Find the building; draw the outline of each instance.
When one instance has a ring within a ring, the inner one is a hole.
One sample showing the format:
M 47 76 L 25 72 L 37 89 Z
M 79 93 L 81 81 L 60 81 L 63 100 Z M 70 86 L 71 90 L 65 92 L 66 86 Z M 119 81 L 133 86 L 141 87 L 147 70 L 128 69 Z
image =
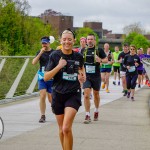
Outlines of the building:
M 43 14 L 42 13 L 39 17 L 42 19 L 45 24 L 49 24 L 53 27 L 52 28 L 56 29 L 57 32 L 58 30 L 58 34 L 60 34 L 67 28 L 69 28 L 75 31 L 76 29 L 83 28 L 81 27 L 73 27 L 73 16 L 68 16 L 64 15 L 59 12 L 53 11 L 52 9 L 48 9 L 50 10 L 46 10 Z M 84 22 L 83 23 L 83 27 L 87 27 L 90 28 L 95 31 L 100 39 L 99 45 L 100 43 L 101 47 L 105 42 L 114 43 L 112 44 L 117 44 L 121 45 L 121 43 L 123 39 L 124 35 L 120 34 L 112 34 L 112 30 L 103 29 L 103 24 L 102 22 L 94 21 L 86 21 Z M 117 41 L 111 39 L 118 39 Z M 105 39 L 109 39 L 108 41 Z M 120 39 L 122 40 L 119 40 Z
M 124 39 L 126 35 L 124 34 L 116 34 L 109 33 L 105 34 L 106 38 L 111 39 Z
M 67 28 L 69 28 L 73 30 L 73 16 L 66 16 L 62 14 L 59 12 L 53 11 L 52 9 L 48 9 L 50 10 L 47 10 L 42 14 L 39 16 L 45 24 L 49 24 L 53 27 L 52 28 L 56 29 L 57 32 L 58 30 L 58 34 L 61 34 L 62 32 L 63 31 Z
M 83 27 L 88 27 L 95 31 L 95 34 L 96 32 L 99 37 L 100 38 L 102 38 L 103 34 L 102 22 L 94 22 L 86 21 L 83 23 Z

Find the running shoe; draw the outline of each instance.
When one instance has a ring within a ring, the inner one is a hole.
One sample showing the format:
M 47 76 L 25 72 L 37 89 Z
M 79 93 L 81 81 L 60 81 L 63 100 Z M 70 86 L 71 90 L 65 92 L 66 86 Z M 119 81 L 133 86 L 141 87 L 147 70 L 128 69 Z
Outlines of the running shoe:
M 102 89 L 106 88 L 105 87 L 105 83 L 102 83 Z
M 124 92 L 123 96 L 127 96 L 127 92 L 128 93 L 125 89 Z
M 46 118 L 45 115 L 42 115 L 39 121 L 39 123 L 45 123 Z
M 113 85 L 116 85 L 116 83 L 117 82 L 113 81 Z
M 106 89 L 106 93 L 110 93 L 109 89 Z
M 131 97 L 131 100 L 134 101 L 134 97 Z
M 150 87 L 150 80 L 147 84 L 148 87 Z
M 86 124 L 88 124 L 92 121 L 91 120 L 90 116 L 86 115 L 85 118 L 84 122 L 82 123 Z
M 127 93 L 127 98 L 130 98 L 130 92 Z
M 149 81 L 147 79 L 145 82 L 145 85 L 147 85 Z
M 98 118 L 99 112 L 94 112 L 94 121 L 98 121 Z

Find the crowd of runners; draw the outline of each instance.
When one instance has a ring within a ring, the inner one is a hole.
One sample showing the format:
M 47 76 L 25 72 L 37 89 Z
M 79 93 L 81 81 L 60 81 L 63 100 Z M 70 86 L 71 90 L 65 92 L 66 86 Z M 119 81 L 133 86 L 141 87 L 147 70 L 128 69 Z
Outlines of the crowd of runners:
M 40 107 L 41 117 L 39 121 L 40 123 L 44 123 L 46 120 L 45 114 L 46 106 L 46 95 L 48 95 L 49 102 L 51 103 L 52 110 L 56 117 L 59 129 L 59 135 L 61 143 L 63 150 L 72 150 L 73 144 L 72 125 L 76 114 L 78 110 L 82 103 L 81 100 L 81 93 L 84 97 L 85 117 L 82 123 L 88 124 L 92 121 L 91 117 L 90 108 L 90 99 L 92 94 L 93 97 L 95 108 L 93 116 L 93 120 L 97 121 L 99 117 L 100 97 L 100 88 L 105 89 L 106 93 L 111 92 L 109 88 L 109 83 L 110 75 L 113 75 L 114 79 L 113 81 L 114 89 L 116 85 L 122 86 L 123 96 L 127 96 L 129 98 L 133 101 L 135 100 L 134 94 L 136 85 L 140 88 L 142 84 L 146 84 L 150 86 L 149 80 L 143 65 L 142 60 L 144 58 L 150 56 L 150 48 L 147 49 L 147 54 L 143 54 L 143 49 L 141 48 L 136 49 L 135 45 L 130 45 L 130 46 L 126 43 L 120 48 L 116 45 L 113 52 L 110 49 L 109 43 L 105 43 L 103 48 L 97 48 L 96 42 L 96 38 L 94 34 L 89 34 L 85 37 L 80 37 L 80 47 L 75 49 L 74 48 L 75 39 L 75 35 L 73 31 L 68 28 L 61 33 L 60 37 L 60 41 L 61 45 L 55 50 L 51 49 L 50 44 L 51 43 L 50 38 L 45 36 L 41 38 L 41 42 L 42 48 L 37 53 L 35 57 L 32 62 L 32 64 L 37 64 L 39 61 L 40 67 L 38 74 L 38 83 L 40 94 Z

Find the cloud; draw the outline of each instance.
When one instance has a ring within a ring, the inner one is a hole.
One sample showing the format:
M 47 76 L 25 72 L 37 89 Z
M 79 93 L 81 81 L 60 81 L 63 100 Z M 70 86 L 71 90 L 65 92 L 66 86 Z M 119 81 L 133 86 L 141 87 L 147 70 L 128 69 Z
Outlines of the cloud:
M 106 29 L 111 30 L 115 33 L 122 33 L 123 31 L 123 27 L 130 24 L 137 22 L 141 22 L 141 23 L 146 30 L 148 29 L 149 31 L 150 27 L 150 19 L 149 21 L 150 15 L 150 11 L 149 7 L 150 5 L 150 1 L 148 0 L 139 1 L 135 0 L 104 0 L 81 0 L 74 0 L 76 1 L 64 0 L 59 1 L 57 0 L 44 0 L 40 1 L 34 0 L 28 0 L 28 1 L 32 8 L 31 13 L 31 15 L 39 15 L 48 9 L 52 9 L 56 11 L 60 12 L 66 15 L 74 16 L 74 26 L 83 26 L 83 22 L 87 20 L 88 21 L 98 21 L 103 22 L 103 28 Z

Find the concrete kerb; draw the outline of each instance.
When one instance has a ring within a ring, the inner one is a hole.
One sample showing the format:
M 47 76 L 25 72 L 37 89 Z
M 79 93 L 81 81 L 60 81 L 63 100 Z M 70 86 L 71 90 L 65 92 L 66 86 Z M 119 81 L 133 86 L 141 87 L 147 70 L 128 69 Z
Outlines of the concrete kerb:
M 12 103 L 13 102 L 25 100 L 32 98 L 38 97 L 39 96 L 39 92 L 34 92 L 34 93 L 22 95 L 13 97 L 14 98 L 9 98 L 0 100 L 0 105 L 5 104 Z

